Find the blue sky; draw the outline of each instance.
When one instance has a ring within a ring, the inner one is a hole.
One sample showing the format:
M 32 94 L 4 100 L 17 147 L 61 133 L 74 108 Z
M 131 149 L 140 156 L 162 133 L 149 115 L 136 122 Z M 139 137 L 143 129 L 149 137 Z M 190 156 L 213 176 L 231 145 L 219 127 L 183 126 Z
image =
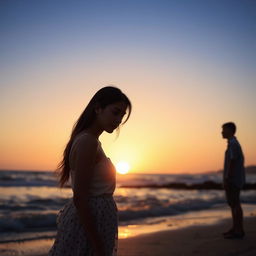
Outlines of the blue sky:
M 118 51 L 146 52 L 151 51 L 160 53 L 175 53 L 178 49 L 185 53 L 198 54 L 198 58 L 210 57 L 214 60 L 221 56 L 232 61 L 240 59 L 245 63 L 252 64 L 255 55 L 255 17 L 256 3 L 252 1 L 201 1 L 195 0 L 193 1 L 1 1 L 1 22 L 2 46 L 4 58 L 2 62 L 26 58 L 31 59 L 43 55 L 48 56 L 61 54 L 81 56 L 81 50 L 85 54 L 95 54 L 97 50 L 108 51 L 109 54 Z

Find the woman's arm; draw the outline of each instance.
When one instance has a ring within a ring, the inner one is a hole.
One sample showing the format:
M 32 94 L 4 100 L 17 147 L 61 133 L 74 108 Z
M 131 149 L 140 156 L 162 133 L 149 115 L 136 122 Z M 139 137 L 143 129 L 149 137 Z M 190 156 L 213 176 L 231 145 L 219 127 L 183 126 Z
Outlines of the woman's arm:
M 98 145 L 98 141 L 94 137 L 90 136 L 82 136 L 76 144 L 76 145 L 72 152 L 72 157 L 74 161 L 74 188 L 73 186 L 74 193 L 73 200 L 79 216 L 80 221 L 88 235 L 89 240 L 94 249 L 95 255 L 105 255 L 104 250 L 104 245 L 102 240 L 97 230 L 95 220 L 93 216 L 89 205 L 88 204 L 89 189 L 92 179 L 93 171 L 97 150 Z

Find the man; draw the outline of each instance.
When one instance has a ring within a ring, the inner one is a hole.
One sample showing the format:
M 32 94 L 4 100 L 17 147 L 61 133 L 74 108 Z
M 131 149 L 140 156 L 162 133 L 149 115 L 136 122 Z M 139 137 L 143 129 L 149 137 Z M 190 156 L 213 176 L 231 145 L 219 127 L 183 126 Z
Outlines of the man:
M 224 186 L 227 202 L 231 209 L 232 216 L 233 222 L 233 227 L 228 231 L 223 234 L 225 238 L 230 239 L 243 238 L 245 234 L 243 227 L 243 213 L 240 202 L 240 192 L 245 182 L 244 158 L 241 146 L 235 136 L 236 126 L 233 122 L 229 122 L 222 125 L 222 135 L 224 139 L 227 139 L 228 144 L 225 154 L 224 171 L 223 176 Z

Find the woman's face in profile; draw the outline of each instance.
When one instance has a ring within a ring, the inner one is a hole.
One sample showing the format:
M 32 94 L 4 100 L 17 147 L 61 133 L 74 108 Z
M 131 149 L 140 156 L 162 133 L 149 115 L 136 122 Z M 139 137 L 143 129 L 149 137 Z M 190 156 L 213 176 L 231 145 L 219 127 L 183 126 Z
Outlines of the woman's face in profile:
M 113 103 L 105 107 L 104 109 L 100 108 L 98 109 L 97 114 L 97 120 L 102 129 L 109 133 L 111 133 L 119 126 L 122 121 L 123 118 L 126 113 L 127 105 L 122 101 L 114 103 Z

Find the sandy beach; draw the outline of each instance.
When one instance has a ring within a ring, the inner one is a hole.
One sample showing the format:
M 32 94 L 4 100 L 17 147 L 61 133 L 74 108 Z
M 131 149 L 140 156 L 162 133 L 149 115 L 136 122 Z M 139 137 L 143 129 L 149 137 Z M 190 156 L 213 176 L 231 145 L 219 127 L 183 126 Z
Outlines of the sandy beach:
M 215 224 L 204 226 L 191 226 L 188 228 L 182 228 L 177 230 L 173 230 L 158 232 L 120 240 L 119 245 L 119 251 L 118 256 L 141 256 L 139 255 L 148 256 L 190 256 L 194 255 L 211 256 L 237 256 L 241 255 L 246 256 L 256 256 L 256 216 L 252 217 L 247 217 L 245 220 L 246 237 L 241 240 L 228 240 L 223 238 L 221 234 L 224 231 L 229 228 L 230 218 Z
M 237 256 L 241 255 L 246 256 L 256 256 L 256 209 L 254 205 L 244 205 L 245 213 L 245 227 L 246 235 L 244 239 L 240 240 L 228 240 L 223 238 L 221 233 L 227 230 L 231 224 L 228 208 L 220 206 L 210 210 L 196 211 L 178 216 L 168 217 L 164 221 L 159 218 L 148 219 L 148 224 L 138 225 L 128 225 L 119 228 L 119 238 L 118 256 L 188 256 L 192 255 L 215 256 Z M 53 239 L 41 239 L 39 240 L 34 240 L 17 243 L 10 243 L 0 244 L 0 256 L 18 255 L 31 256 L 46 256 L 49 249 L 53 242 Z

